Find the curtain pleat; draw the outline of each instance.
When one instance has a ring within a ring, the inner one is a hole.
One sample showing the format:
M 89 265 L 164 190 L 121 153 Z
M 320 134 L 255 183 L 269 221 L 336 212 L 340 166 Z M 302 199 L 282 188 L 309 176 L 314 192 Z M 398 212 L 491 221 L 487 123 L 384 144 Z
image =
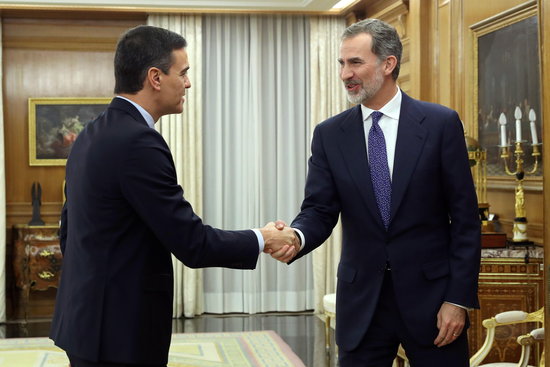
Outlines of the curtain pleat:
M 168 29 L 182 35 L 188 42 L 187 50 L 190 67 L 189 75 L 192 86 L 187 91 L 183 114 L 163 116 L 155 126 L 167 142 L 173 155 L 178 179 L 185 192 L 185 197 L 192 205 L 195 212 L 201 216 L 203 206 L 202 197 L 202 77 L 202 19 L 200 15 L 175 15 L 153 14 L 148 17 L 148 24 Z M 192 317 L 203 312 L 202 269 L 191 269 L 172 256 L 174 271 L 174 294 L 173 317 Z
M 345 20 L 338 17 L 315 16 L 310 18 L 310 53 L 311 97 L 310 123 L 312 132 L 316 125 L 328 118 L 345 110 L 347 106 L 345 91 L 339 76 L 339 69 L 337 61 L 339 53 L 340 37 L 345 28 Z M 336 289 L 336 274 L 340 256 L 342 239 L 341 226 L 339 221 L 331 236 L 324 245 L 313 251 L 314 293 L 314 309 L 317 313 L 323 311 L 322 299 L 325 294 L 334 293 Z
M 204 94 L 208 101 L 204 106 L 204 218 L 207 223 L 227 229 L 257 228 L 272 220 L 281 219 L 289 223 L 297 213 L 302 199 L 307 167 L 306 147 L 309 143 L 309 47 L 309 24 L 305 16 L 261 15 L 207 15 L 203 18 L 204 46 Z M 251 313 L 275 311 L 300 311 L 313 308 L 313 286 L 311 257 L 302 258 L 291 266 L 274 261 L 270 256 L 262 254 L 254 271 L 245 271 L 225 269 L 204 269 L 205 312 L 219 313 L 236 312 Z

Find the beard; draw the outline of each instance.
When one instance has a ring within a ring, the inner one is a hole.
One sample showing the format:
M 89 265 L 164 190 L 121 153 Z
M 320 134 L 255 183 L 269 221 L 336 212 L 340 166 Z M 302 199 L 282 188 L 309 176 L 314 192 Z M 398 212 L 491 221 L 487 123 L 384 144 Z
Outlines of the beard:
M 365 86 L 363 82 L 359 80 L 354 80 L 344 81 L 345 85 L 355 84 L 361 86 L 360 90 L 356 93 L 348 91 L 347 97 L 349 102 L 353 104 L 361 104 L 367 101 L 373 97 L 381 88 L 384 80 L 382 73 L 376 72 L 370 82 Z

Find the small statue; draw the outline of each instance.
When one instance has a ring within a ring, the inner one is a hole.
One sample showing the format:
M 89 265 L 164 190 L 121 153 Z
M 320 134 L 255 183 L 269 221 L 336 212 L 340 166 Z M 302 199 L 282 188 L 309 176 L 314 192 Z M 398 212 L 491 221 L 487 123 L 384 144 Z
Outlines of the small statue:
M 513 228 L 513 242 L 517 243 L 519 242 L 524 243 L 528 243 L 527 230 L 527 222 L 525 206 L 524 199 L 524 192 L 522 182 L 519 180 L 515 192 L 515 216 Z
M 30 226 L 40 226 L 45 224 L 43 220 L 42 220 L 40 216 L 41 196 L 41 185 L 37 182 L 33 182 L 31 190 L 33 212 L 31 221 L 27 224 Z
M 515 217 L 518 218 L 525 218 L 526 216 L 525 206 L 524 201 L 524 192 L 523 188 L 521 184 L 518 184 L 515 191 Z

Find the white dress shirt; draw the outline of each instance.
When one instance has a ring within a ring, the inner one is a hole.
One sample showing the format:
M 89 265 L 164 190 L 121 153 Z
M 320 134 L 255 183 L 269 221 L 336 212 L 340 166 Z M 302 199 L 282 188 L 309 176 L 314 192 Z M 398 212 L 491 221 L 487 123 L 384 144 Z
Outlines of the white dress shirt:
M 397 87 L 397 91 L 393 98 L 381 108 L 378 111 L 384 114 L 379 121 L 379 125 L 384 135 L 385 140 L 390 177 L 392 179 L 396 144 L 402 97 L 402 91 Z M 367 157 L 368 155 L 368 136 L 372 123 L 371 113 L 375 111 L 363 105 L 361 105 L 365 138 L 367 151 Z

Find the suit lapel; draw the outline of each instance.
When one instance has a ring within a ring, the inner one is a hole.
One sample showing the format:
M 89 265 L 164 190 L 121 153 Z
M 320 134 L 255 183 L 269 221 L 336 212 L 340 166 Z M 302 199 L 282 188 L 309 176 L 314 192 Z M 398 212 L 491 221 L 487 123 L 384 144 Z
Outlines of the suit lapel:
M 396 146 L 392 182 L 391 219 L 394 218 L 406 191 L 408 184 L 415 169 L 417 162 L 425 143 L 428 133 L 421 123 L 425 116 L 417 106 L 415 101 L 403 92 Z
M 364 129 L 361 109 L 360 104 L 352 109 L 347 118 L 341 122 L 341 133 L 338 145 L 344 157 L 344 161 L 351 177 L 356 185 L 371 214 L 376 220 L 379 225 L 383 227 L 382 220 L 377 206 L 371 179 L 370 171 L 367 154 Z

